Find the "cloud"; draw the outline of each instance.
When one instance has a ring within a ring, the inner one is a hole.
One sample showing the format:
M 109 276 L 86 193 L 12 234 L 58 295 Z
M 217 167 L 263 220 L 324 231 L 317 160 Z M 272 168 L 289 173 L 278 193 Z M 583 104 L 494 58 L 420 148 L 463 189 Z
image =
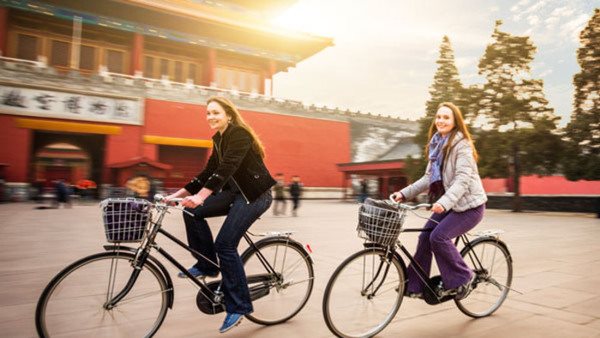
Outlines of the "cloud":
M 570 16 L 575 13 L 575 9 L 567 6 L 562 7 L 558 8 L 557 8 L 552 11 L 550 15 L 552 17 L 557 17 L 561 16 L 566 17 Z
M 568 37 L 572 38 L 575 42 L 579 42 L 579 34 L 586 25 L 590 18 L 589 14 L 581 14 L 561 25 L 560 30 L 561 31 L 560 35 L 563 37 Z
M 529 15 L 527 18 L 528 23 L 532 26 L 536 26 L 540 21 L 540 18 L 536 15 Z

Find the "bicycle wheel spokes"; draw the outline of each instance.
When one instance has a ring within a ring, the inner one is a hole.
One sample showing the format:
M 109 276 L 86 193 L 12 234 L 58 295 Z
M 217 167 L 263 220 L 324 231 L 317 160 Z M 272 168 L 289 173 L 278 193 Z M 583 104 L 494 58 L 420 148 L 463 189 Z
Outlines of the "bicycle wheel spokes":
M 512 262 L 510 255 L 505 247 L 494 240 L 486 240 L 474 244 L 471 249 L 463 252 L 463 256 L 468 266 L 476 273 L 476 277 L 473 290 L 467 298 L 456 302 L 459 309 L 464 313 L 475 318 L 488 316 L 494 312 L 499 308 L 506 298 L 512 281 Z
M 261 296 L 253 301 L 254 312 L 246 316 L 248 320 L 265 325 L 277 324 L 286 321 L 296 315 L 305 305 L 312 291 L 314 280 L 314 275 L 312 265 L 305 251 L 300 247 L 285 241 L 280 241 L 262 244 L 257 244 L 262 254 L 275 271 L 275 275 L 270 274 L 270 280 L 248 284 L 251 290 L 255 289 L 262 290 Z M 253 250 L 249 255 L 243 257 L 246 276 L 263 275 L 268 272 Z
M 404 274 L 400 264 L 395 258 L 390 261 L 385 259 L 385 251 L 378 249 L 367 249 L 352 255 L 338 267 L 329 281 L 324 294 L 323 309 L 325 321 L 332 332 L 340 337 L 372 337 L 384 329 L 394 317 L 400 307 L 404 288 Z
M 162 323 L 168 307 L 167 294 L 168 290 L 160 273 L 149 266 L 145 266 L 141 271 L 131 291 L 111 309 L 106 309 L 106 303 L 122 290 L 132 274 L 131 257 L 108 253 L 104 253 L 84 259 L 62 271 L 47 287 L 39 301 L 36 316 L 36 321 L 41 337 L 147 337 L 153 335 Z

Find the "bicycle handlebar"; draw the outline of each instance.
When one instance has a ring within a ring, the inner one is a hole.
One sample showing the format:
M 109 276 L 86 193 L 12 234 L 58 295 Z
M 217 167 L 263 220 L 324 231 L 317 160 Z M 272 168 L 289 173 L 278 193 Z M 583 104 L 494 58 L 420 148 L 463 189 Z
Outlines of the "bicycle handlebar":
M 159 203 L 167 207 L 176 209 L 182 211 L 190 216 L 194 216 L 195 215 L 184 208 L 184 207 L 180 205 L 180 204 L 183 199 L 184 198 L 173 198 L 168 201 L 169 203 L 173 203 L 176 205 L 171 205 L 166 203 L 165 198 L 166 197 L 161 194 L 156 194 L 155 193 L 154 198 L 155 203 L 159 204 Z
M 414 210 L 422 208 L 431 208 L 432 204 L 427 203 L 423 203 L 415 205 L 410 205 L 399 202 L 396 201 L 394 197 L 396 193 L 394 193 L 389 196 L 389 200 L 394 204 L 400 208 L 403 209 L 410 210 Z

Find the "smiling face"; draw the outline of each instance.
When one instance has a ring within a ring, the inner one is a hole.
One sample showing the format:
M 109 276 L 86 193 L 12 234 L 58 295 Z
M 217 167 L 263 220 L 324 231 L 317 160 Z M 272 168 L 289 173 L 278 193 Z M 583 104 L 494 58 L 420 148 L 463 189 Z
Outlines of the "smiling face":
M 437 131 L 440 135 L 445 136 L 453 130 L 455 126 L 455 120 L 453 112 L 449 107 L 443 106 L 438 109 L 435 118 L 435 124 Z
M 207 109 L 207 121 L 211 129 L 219 131 L 221 133 L 223 133 L 227 127 L 231 118 L 228 116 L 223 108 L 219 103 L 213 101 L 208 104 Z

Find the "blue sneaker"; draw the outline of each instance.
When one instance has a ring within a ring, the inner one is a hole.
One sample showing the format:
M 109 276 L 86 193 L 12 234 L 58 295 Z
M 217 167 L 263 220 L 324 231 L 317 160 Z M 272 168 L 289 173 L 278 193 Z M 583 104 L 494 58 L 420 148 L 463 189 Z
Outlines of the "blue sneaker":
M 244 315 L 236 313 L 227 313 L 227 314 L 223 323 L 220 329 L 219 330 L 220 333 L 224 333 L 238 325 L 239 325 L 242 320 L 244 316 Z
M 206 273 L 194 266 L 187 270 L 191 275 L 197 278 L 214 277 L 218 276 L 218 272 L 210 274 Z M 179 272 L 178 275 L 179 278 L 187 278 L 187 275 L 182 272 Z

